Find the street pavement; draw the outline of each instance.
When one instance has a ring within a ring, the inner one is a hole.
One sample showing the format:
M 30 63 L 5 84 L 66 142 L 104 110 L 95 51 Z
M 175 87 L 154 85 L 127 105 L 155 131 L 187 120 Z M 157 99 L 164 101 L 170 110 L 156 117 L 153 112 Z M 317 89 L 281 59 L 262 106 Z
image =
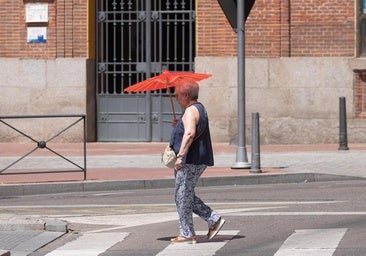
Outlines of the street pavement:
M 84 181 L 84 173 L 77 167 L 84 167 L 84 152 L 83 143 L 47 144 L 47 148 L 37 148 L 32 144 L 10 143 L 0 143 L 0 195 L 5 196 L 18 196 L 35 194 L 109 190 L 154 188 L 169 187 L 174 186 L 174 172 L 161 164 L 161 152 L 167 143 L 86 143 L 86 177 Z M 243 184 L 291 182 L 308 182 L 320 179 L 353 178 L 365 178 L 366 156 L 366 144 L 355 144 L 349 145 L 349 150 L 338 150 L 338 145 L 334 144 L 316 145 L 276 145 L 262 146 L 260 150 L 261 173 L 254 173 L 249 169 L 230 169 L 236 161 L 237 146 L 220 143 L 214 143 L 215 166 L 207 169 L 201 179 L 200 185 L 226 185 L 234 183 Z M 250 146 L 247 146 L 247 154 L 248 162 L 251 162 Z M 23 159 L 19 159 L 34 149 L 37 149 Z M 19 161 L 8 169 L 2 170 L 16 161 Z M 70 170 L 79 172 L 64 172 Z
M 174 172 L 161 164 L 161 153 L 167 143 L 87 143 L 85 152 L 83 143 L 49 143 L 46 148 L 37 148 L 37 145 L 26 143 L 0 143 L 0 199 L 8 197 L 55 193 L 67 193 L 89 191 L 103 191 L 137 189 L 165 188 L 174 186 Z M 349 150 L 338 150 L 339 146 L 335 144 L 309 145 L 276 145 L 260 146 L 260 172 L 254 172 L 250 169 L 231 169 L 236 160 L 237 146 L 220 143 L 214 143 L 215 166 L 208 168 L 200 179 L 199 186 L 213 186 L 280 183 L 294 183 L 341 180 L 360 179 L 366 178 L 366 144 L 349 144 Z M 13 255 L 28 255 L 19 242 L 23 239 L 32 241 L 33 246 L 41 246 L 67 232 L 67 223 L 51 219 L 42 219 L 20 216 L 0 216 L 0 256 L 9 254 L 10 249 Z M 250 146 L 247 146 L 247 159 L 251 163 L 251 155 Z M 85 180 L 82 168 L 86 167 Z

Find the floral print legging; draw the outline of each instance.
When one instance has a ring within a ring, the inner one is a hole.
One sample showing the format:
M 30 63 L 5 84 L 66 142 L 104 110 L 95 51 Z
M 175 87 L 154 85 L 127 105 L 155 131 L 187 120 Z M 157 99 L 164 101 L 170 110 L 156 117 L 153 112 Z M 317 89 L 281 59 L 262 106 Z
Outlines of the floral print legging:
M 175 170 L 175 201 L 179 218 L 180 227 L 179 228 L 180 232 L 180 236 L 187 238 L 195 235 L 192 213 L 195 213 L 206 221 L 207 221 L 209 227 L 213 226 L 218 220 L 220 216 L 208 206 L 199 198 L 195 194 L 195 188 L 199 178 L 206 168 L 206 165 L 202 165 L 184 164 L 180 170 Z

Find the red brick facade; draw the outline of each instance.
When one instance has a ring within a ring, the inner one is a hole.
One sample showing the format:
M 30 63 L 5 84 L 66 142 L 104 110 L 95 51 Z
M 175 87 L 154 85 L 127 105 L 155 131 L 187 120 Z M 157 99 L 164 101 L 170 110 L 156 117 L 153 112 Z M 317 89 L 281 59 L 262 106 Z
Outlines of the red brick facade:
M 353 57 L 355 48 L 355 2 L 348 0 L 335 1 L 329 0 L 257 0 L 254 5 L 246 24 L 246 55 L 253 57 L 341 57 Z M 231 56 L 236 55 L 236 36 L 216 0 L 205 0 L 197 2 L 197 56 Z
M 259 57 L 347 56 L 353 56 L 355 47 L 355 2 L 348 0 L 335 1 L 329 0 L 257 0 L 246 23 L 246 56 Z M 87 0 L 2 0 L 0 14 L 2 18 L 0 22 L 0 57 L 39 58 L 78 57 L 87 57 Z M 196 16 L 197 20 L 197 56 L 236 56 L 236 36 L 225 17 L 217 1 L 213 0 L 197 0 Z M 47 43 L 31 44 L 26 42 L 27 32 L 26 28 L 33 25 L 25 23 L 25 4 L 38 2 L 49 3 L 49 21 L 47 25 Z

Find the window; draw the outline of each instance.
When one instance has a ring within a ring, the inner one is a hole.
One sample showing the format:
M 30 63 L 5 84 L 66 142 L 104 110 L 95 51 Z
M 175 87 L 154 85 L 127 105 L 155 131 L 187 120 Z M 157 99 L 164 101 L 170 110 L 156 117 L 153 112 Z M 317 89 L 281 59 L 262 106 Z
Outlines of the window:
M 366 70 L 355 70 L 354 73 L 354 97 L 355 113 L 355 117 L 358 118 L 366 118 Z
M 359 7 L 360 5 L 359 12 L 359 39 L 359 56 L 364 57 L 366 57 L 366 0 L 359 0 Z

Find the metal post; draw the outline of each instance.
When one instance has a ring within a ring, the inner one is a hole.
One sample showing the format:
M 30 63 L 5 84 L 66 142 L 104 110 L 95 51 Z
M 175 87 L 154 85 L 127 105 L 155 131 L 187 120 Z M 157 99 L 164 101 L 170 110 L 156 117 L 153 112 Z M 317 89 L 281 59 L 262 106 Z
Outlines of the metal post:
M 261 173 L 260 152 L 260 141 L 259 122 L 259 114 L 257 111 L 256 113 L 252 113 L 252 141 L 251 160 L 252 164 L 250 172 L 253 173 Z
M 339 100 L 339 150 L 348 150 L 347 131 L 347 127 L 346 108 L 346 101 L 345 97 L 340 97 Z
M 86 144 L 87 133 L 86 128 L 86 117 L 87 116 L 83 115 L 83 149 L 84 153 L 83 151 L 84 169 L 84 180 L 88 179 L 87 178 L 87 166 L 86 149 L 87 151 Z
M 146 35 L 145 39 L 146 51 L 146 64 L 147 62 L 146 78 L 150 78 L 151 76 L 151 2 L 150 0 L 146 0 Z M 152 141 L 152 104 L 151 93 L 149 90 L 146 94 L 146 135 L 147 141 Z
M 236 154 L 236 162 L 232 165 L 231 169 L 246 169 L 250 168 L 250 163 L 248 163 L 247 152 L 246 148 L 245 121 L 245 27 L 244 23 L 245 4 L 245 0 L 238 0 L 237 3 L 237 53 L 238 65 L 237 69 L 238 73 L 238 146 Z

